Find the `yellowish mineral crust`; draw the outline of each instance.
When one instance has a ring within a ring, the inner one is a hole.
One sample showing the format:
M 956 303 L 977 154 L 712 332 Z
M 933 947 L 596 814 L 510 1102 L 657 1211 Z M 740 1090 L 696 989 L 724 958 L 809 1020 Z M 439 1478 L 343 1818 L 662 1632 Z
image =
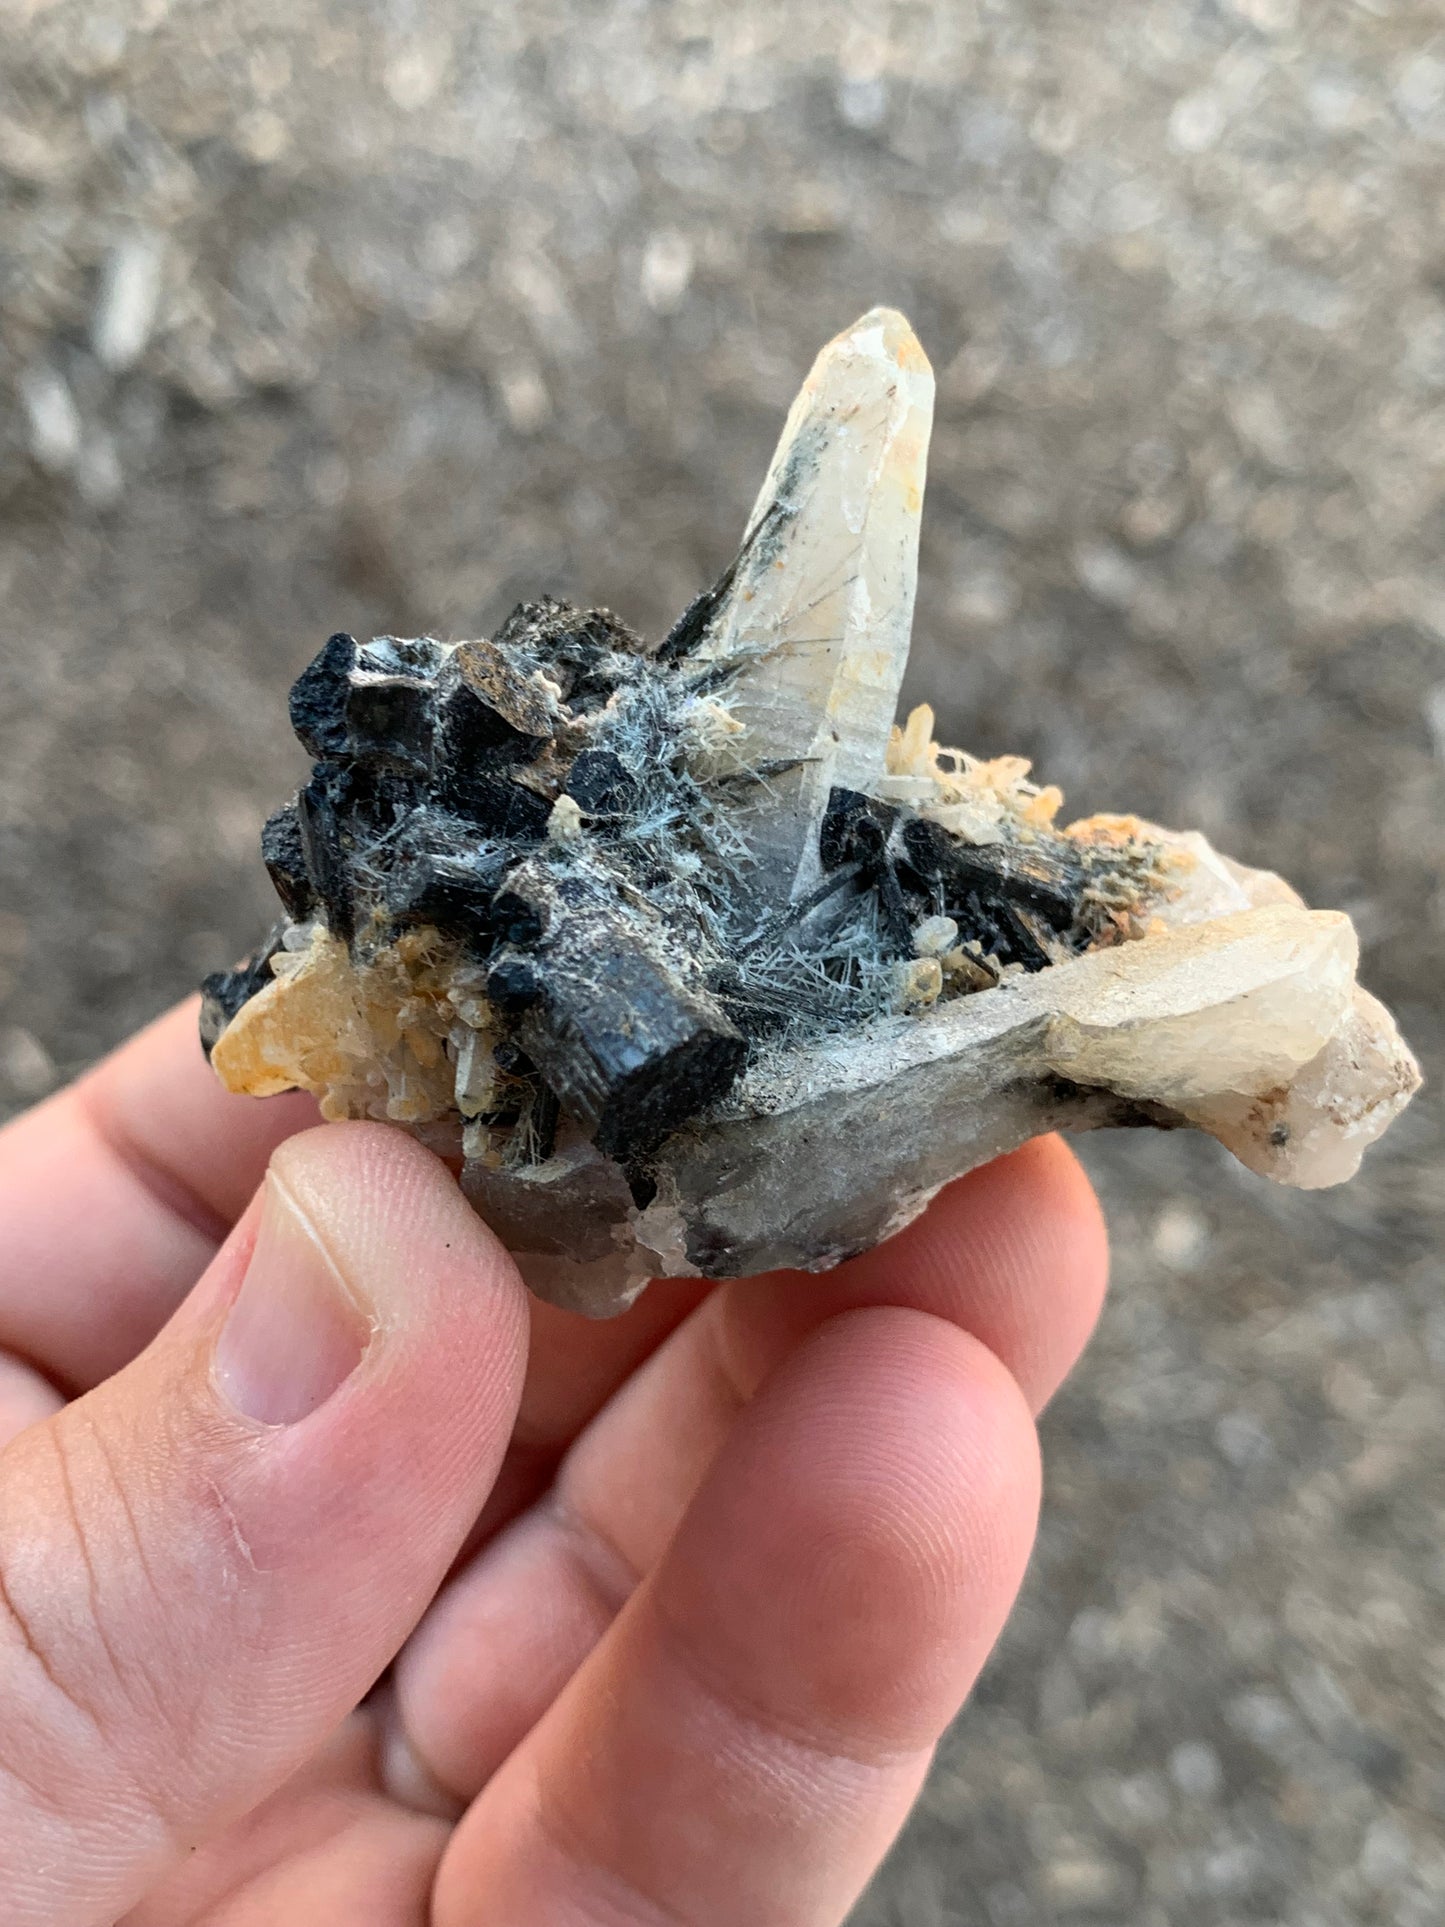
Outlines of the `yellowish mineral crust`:
M 356 957 L 317 923 L 305 931 L 305 948 L 282 950 L 271 961 L 274 979 L 239 1009 L 212 1049 L 212 1064 L 228 1089 L 263 1096 L 298 1087 L 315 1094 L 326 1119 L 368 1118 L 417 1123 L 488 1106 L 502 1077 L 491 1064 L 492 1016 L 479 971 L 468 971 L 462 954 L 431 928 L 409 931 L 365 957 Z M 478 1042 L 487 1067 L 479 1088 L 473 1063 Z

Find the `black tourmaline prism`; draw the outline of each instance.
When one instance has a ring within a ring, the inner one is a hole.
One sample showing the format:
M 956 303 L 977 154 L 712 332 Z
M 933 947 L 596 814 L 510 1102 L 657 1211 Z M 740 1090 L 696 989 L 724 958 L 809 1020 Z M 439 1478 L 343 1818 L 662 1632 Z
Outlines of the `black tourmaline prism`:
M 317 765 L 298 797 L 267 822 L 262 853 L 289 918 L 322 926 L 363 967 L 407 931 L 436 933 L 480 976 L 512 1106 L 521 1116 L 521 1085 L 544 1087 L 571 1125 L 634 1173 L 665 1138 L 727 1094 L 757 1044 L 803 1022 L 825 1027 L 880 1009 L 893 994 L 889 966 L 908 965 L 920 920 L 946 914 L 985 952 L 1035 969 L 1047 961 L 1046 942 L 1068 941 L 1083 895 L 1078 863 L 968 851 L 904 807 L 834 787 L 816 839 L 820 884 L 807 904 L 758 909 L 739 828 L 769 776 L 741 767 L 709 785 L 691 767 L 717 678 L 682 655 L 654 656 L 610 613 L 547 600 L 519 607 L 495 642 L 331 638 L 291 691 L 291 721 Z M 206 1032 L 215 1038 L 248 997 L 272 979 L 270 956 L 208 982 Z

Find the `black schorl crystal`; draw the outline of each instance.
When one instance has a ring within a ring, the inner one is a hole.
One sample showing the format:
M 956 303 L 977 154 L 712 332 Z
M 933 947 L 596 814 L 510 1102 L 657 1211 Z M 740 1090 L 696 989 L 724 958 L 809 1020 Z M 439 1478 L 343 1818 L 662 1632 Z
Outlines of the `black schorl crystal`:
M 494 904 L 510 855 L 485 846 L 468 849 L 462 836 L 424 838 L 417 835 L 408 838 L 387 873 L 385 908 L 395 923 L 404 927 L 433 926 L 447 936 L 474 943 L 479 933 L 497 930 Z
M 283 906 L 294 921 L 305 921 L 313 915 L 318 899 L 307 865 L 298 804 L 292 802 L 278 811 L 263 826 L 261 847 L 263 860 Z
M 1068 937 L 1080 918 L 1086 880 L 1078 859 L 1038 848 L 1020 849 L 1000 845 L 970 846 L 930 820 L 906 809 L 849 789 L 833 788 L 820 832 L 820 857 L 826 872 L 848 864 L 860 865 L 876 893 L 881 916 L 893 947 L 899 950 L 920 918 L 934 912 L 955 918 L 962 933 L 1004 964 L 1017 962 L 1029 971 L 1045 968 L 1051 960 L 1048 942 Z
M 200 1036 L 207 1056 L 225 1028 L 243 1006 L 272 980 L 271 961 L 281 949 L 285 925 L 277 924 L 265 941 L 250 957 L 231 969 L 212 973 L 203 980 L 201 988 Z
M 979 955 L 1037 970 L 1076 935 L 1084 886 L 1078 862 L 1037 850 L 971 847 L 901 804 L 834 787 L 818 829 L 812 886 L 761 912 L 746 882 L 750 853 L 736 826 L 749 798 L 798 765 L 786 762 L 697 774 L 694 710 L 727 686 L 716 665 L 690 660 L 705 623 L 686 619 L 653 655 L 613 614 L 546 599 L 519 606 L 495 639 L 461 643 L 333 636 L 292 688 L 291 721 L 317 764 L 298 796 L 266 824 L 262 854 L 293 927 L 322 926 L 362 968 L 406 932 L 437 932 L 485 991 L 492 1061 L 510 1096 L 485 1116 L 513 1120 L 504 1164 L 544 1158 L 563 1119 L 619 1163 L 634 1198 L 650 1194 L 649 1158 L 666 1138 L 725 1096 L 762 1042 L 860 1021 L 889 1008 L 923 920 L 948 916 Z M 209 1042 L 270 979 L 275 940 L 246 965 L 207 981 L 205 1029 Z
M 583 812 L 591 816 L 616 816 L 622 814 L 636 795 L 637 785 L 618 755 L 613 750 L 589 749 L 579 752 L 573 763 L 567 779 L 567 793 L 576 801 Z
M 656 910 L 618 890 L 615 874 L 600 863 L 583 860 L 561 876 L 549 862 L 526 862 L 512 873 L 508 894 L 533 907 L 541 929 L 532 952 L 534 995 L 519 1035 L 547 1084 L 603 1151 L 621 1155 L 644 1150 L 728 1089 L 746 1062 L 747 1041 L 702 984 L 688 981 L 669 956 L 676 932 Z M 519 956 L 508 960 L 509 981 L 515 983 Z
M 308 754 L 319 759 L 346 754 L 348 744 L 345 709 L 350 680 L 356 657 L 356 642 L 350 635 L 339 633 L 331 636 L 317 657 L 297 679 L 290 692 L 289 709 L 293 729 Z

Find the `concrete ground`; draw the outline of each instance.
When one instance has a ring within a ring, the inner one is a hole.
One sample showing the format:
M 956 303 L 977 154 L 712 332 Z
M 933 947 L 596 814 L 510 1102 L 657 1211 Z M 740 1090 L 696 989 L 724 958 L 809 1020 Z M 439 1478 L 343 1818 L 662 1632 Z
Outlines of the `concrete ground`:
M 911 313 L 941 377 L 911 696 L 936 704 L 945 736 L 982 752 L 1025 751 L 1079 810 L 1133 807 L 1273 866 L 1360 924 L 1366 982 L 1393 1003 L 1438 1085 L 1445 1039 L 1445 239 L 1445 34 L 1436 0 L 881 0 L 867 9 L 796 0 L 367 4 L 321 0 L 0 0 L 0 1094 L 11 1109 L 39 1095 L 247 945 L 269 916 L 255 835 L 302 766 L 282 724 L 285 685 L 330 630 L 474 633 L 541 588 L 606 602 L 654 633 L 729 554 L 789 395 L 821 340 L 879 299 Z M 1095 1350 L 1047 1419 L 1043 1538 L 1024 1600 L 903 1841 L 856 1918 L 880 1927 L 1426 1927 L 1445 1916 L 1445 1452 L 1441 1422 L 1445 1117 L 1428 1090 L 1351 1187 L 1311 1197 L 1271 1191 L 1199 1139 L 1134 1136 L 1085 1146 L 1115 1226 L 1117 1287 Z

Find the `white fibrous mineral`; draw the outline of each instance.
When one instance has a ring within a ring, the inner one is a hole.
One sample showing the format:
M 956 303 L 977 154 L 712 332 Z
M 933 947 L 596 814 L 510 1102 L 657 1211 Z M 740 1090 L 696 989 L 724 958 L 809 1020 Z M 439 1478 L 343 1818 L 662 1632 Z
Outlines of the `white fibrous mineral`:
M 650 1277 L 827 1268 L 899 1230 L 948 1180 L 1046 1130 L 1141 1124 L 1205 1129 L 1260 1175 L 1307 1188 L 1344 1181 L 1420 1082 L 1388 1012 L 1356 984 L 1357 937 L 1346 915 L 1308 909 L 1285 882 L 1222 857 L 1202 837 L 1115 815 L 1059 825 L 1060 792 L 1031 782 L 1027 762 L 940 748 L 926 706 L 894 724 L 909 647 L 933 388 L 928 361 L 902 316 L 878 309 L 825 347 L 794 404 L 735 561 L 655 645 L 608 612 L 545 599 L 521 605 L 490 640 L 332 638 L 291 691 L 291 722 L 316 764 L 308 784 L 266 824 L 262 850 L 285 915 L 253 959 L 204 986 L 202 1038 L 226 1087 L 260 1096 L 298 1087 L 316 1094 L 325 1117 L 392 1119 L 439 1151 L 542 1297 L 600 1316 L 625 1308 Z

